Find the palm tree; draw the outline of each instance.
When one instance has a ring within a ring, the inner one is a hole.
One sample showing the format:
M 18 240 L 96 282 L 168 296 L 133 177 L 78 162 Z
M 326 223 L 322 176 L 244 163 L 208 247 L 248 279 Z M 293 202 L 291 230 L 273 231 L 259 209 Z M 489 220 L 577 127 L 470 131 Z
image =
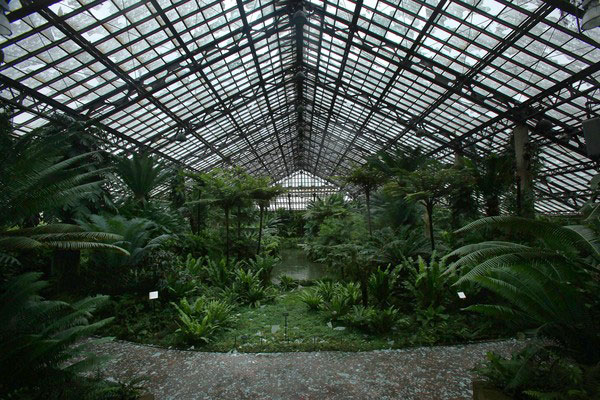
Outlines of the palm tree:
M 165 183 L 173 176 L 172 170 L 166 168 L 153 157 L 145 153 L 143 154 L 135 154 L 130 158 L 122 158 L 117 161 L 117 172 L 125 185 L 130 190 L 134 203 L 144 206 L 150 198 L 152 190 Z
M 368 226 L 369 230 L 369 234 L 372 239 L 373 234 L 372 231 L 371 205 L 370 201 L 372 192 L 387 180 L 385 176 L 380 170 L 373 168 L 369 163 L 362 166 L 355 166 L 347 175 L 342 178 L 346 185 L 350 185 L 358 187 L 365 195 L 366 201 Z
M 524 243 L 508 241 L 489 241 L 463 246 L 446 256 L 460 258 L 450 266 L 449 272 L 458 270 L 462 275 L 457 284 L 468 281 L 477 283 L 505 299 L 509 304 L 487 304 L 471 306 L 466 309 L 518 323 L 527 326 L 535 326 L 539 334 L 554 340 L 580 362 L 595 363 L 600 362 L 600 315 L 597 308 L 600 303 L 600 292 L 598 266 L 600 262 L 600 250 L 597 232 L 583 225 L 562 226 L 549 222 L 520 217 L 504 216 L 482 218 L 457 231 L 457 233 L 483 229 L 492 229 L 507 232 L 530 240 Z
M 259 187 L 257 187 L 251 191 L 250 196 L 256 202 L 258 206 L 260 211 L 259 222 L 259 234 L 258 241 L 257 254 L 260 254 L 263 230 L 263 224 L 264 214 L 265 210 L 269 207 L 271 201 L 278 196 L 284 193 L 286 191 L 280 185 L 268 186 L 268 181 L 262 181 Z

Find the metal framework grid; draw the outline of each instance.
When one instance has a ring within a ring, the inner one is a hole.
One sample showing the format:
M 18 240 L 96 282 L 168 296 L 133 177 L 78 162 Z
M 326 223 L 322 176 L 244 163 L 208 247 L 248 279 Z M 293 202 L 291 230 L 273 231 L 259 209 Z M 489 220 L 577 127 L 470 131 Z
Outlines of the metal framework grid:
M 276 181 L 303 170 L 322 178 L 343 174 L 352 164 L 381 149 L 419 147 L 446 162 L 457 152 L 483 154 L 506 147 L 515 124 L 524 123 L 532 129 L 532 140 L 541 144 L 544 167 L 536 186 L 538 212 L 567 213 L 579 208 L 589 195 L 588 183 L 597 166 L 586 155 L 580 121 L 600 112 L 600 28 L 580 33 L 577 21 L 583 11 L 563 0 L 307 0 L 303 1 L 187 0 L 13 0 L 8 15 L 14 34 L 0 42 L 5 61 L 0 67 L 0 99 L 15 108 L 14 122 L 21 133 L 48 122 L 55 110 L 82 120 L 95 119 L 105 128 L 108 148 L 118 154 L 146 150 L 196 171 L 234 164 L 241 165 L 253 173 L 271 175 Z M 541 117 L 551 121 L 554 128 L 544 132 L 534 130 Z M 302 8 L 307 14 L 306 24 L 296 25 L 291 17 Z M 188 135 L 185 143 L 173 140 L 178 131 Z
M 272 211 L 282 208 L 290 210 L 304 210 L 308 207 L 309 202 L 325 196 L 340 192 L 340 188 L 334 183 L 326 180 L 304 170 L 299 170 L 275 183 L 280 185 L 286 189 L 286 193 L 274 199 L 271 203 L 269 209 Z

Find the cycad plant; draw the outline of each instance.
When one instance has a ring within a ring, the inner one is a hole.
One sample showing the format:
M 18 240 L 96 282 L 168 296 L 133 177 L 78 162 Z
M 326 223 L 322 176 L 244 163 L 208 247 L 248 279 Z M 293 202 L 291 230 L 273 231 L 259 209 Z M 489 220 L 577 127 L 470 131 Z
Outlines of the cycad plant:
M 94 255 L 94 263 L 120 267 L 134 267 L 140 265 L 141 261 L 148 255 L 150 251 L 157 248 L 173 236 L 165 234 L 158 235 L 155 222 L 140 218 L 127 219 L 121 216 L 112 216 L 90 215 L 86 221 L 79 221 L 80 225 L 85 229 L 111 233 L 121 238 L 113 244 L 127 250 L 127 255 L 122 254 L 100 253 Z
M 72 157 L 64 158 L 68 148 L 63 137 L 56 135 L 40 135 L 36 130 L 16 138 L 12 136 L 7 114 L 0 112 L 0 210 L 0 265 L 17 263 L 14 252 L 43 246 L 61 249 L 87 249 L 106 248 L 126 253 L 123 249 L 102 242 L 109 240 L 117 240 L 117 236 L 104 233 L 85 231 L 80 227 L 67 224 L 52 224 L 40 225 L 42 213 L 69 206 L 76 206 L 82 199 L 95 196 L 103 180 L 102 175 L 105 171 L 92 168 L 86 162 L 93 154 L 87 153 Z
M 129 286 L 139 289 L 140 281 L 147 278 L 151 281 L 158 281 L 161 271 L 148 271 L 141 268 L 143 261 L 151 252 L 159 247 L 173 236 L 165 234 L 160 234 L 154 222 L 140 218 L 127 219 L 121 216 L 111 216 L 91 215 L 84 221 L 79 221 L 80 226 L 87 230 L 106 232 L 119 238 L 113 245 L 126 250 L 124 254 L 112 252 L 96 252 L 90 256 L 90 264 L 94 269 L 90 274 L 98 279 L 96 283 L 109 292 L 117 291 Z
M 66 392 L 74 390 L 73 386 L 81 382 L 78 373 L 97 367 L 103 359 L 87 351 L 90 345 L 111 339 L 98 339 L 82 342 L 81 339 L 92 334 L 110 322 L 112 318 L 105 319 L 91 323 L 92 313 L 107 300 L 106 296 L 87 298 L 71 304 L 59 301 L 46 300 L 40 296 L 41 291 L 47 287 L 47 282 L 39 281 L 41 273 L 27 273 L 11 280 L 2 287 L 0 293 L 0 382 L 0 398 L 12 398 L 11 393 L 17 398 L 68 398 Z
M 122 180 L 126 187 L 131 193 L 132 199 L 135 204 L 143 206 L 149 201 L 152 191 L 159 186 L 166 183 L 173 175 L 173 171 L 160 163 L 153 157 L 145 153 L 143 154 L 135 154 L 130 158 L 123 158 L 117 161 L 117 173 Z
M 598 267 L 600 256 L 597 233 L 585 226 L 562 226 L 549 222 L 516 217 L 505 216 L 483 218 L 468 225 L 457 232 L 465 232 L 485 228 L 501 230 L 528 240 L 523 243 L 504 241 L 490 241 L 464 246 L 451 253 L 449 257 L 459 256 L 458 261 L 451 265 L 451 270 L 457 270 L 463 275 L 457 283 L 468 281 L 474 282 L 504 298 L 505 303 L 472 305 L 466 309 L 515 322 L 526 327 L 534 327 L 539 335 L 552 339 L 580 362 L 593 363 L 600 361 L 600 293 Z

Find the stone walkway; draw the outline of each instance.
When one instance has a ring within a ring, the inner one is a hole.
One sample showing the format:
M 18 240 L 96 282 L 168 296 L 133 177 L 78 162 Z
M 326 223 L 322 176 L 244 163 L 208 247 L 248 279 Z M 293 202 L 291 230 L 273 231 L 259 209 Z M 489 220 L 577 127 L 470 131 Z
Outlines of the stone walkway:
M 98 345 L 95 349 L 100 353 L 112 356 L 112 360 L 107 363 L 105 372 L 111 379 L 124 380 L 137 376 L 146 376 L 150 379 L 145 385 L 157 400 L 170 399 L 184 400 L 191 399 L 394 399 L 412 400 L 471 399 L 471 368 L 484 360 L 486 352 L 491 351 L 507 354 L 522 347 L 525 343 L 514 340 L 443 347 L 430 347 L 353 353 L 335 352 L 253 354 L 239 353 L 210 353 L 164 349 L 125 342 L 114 342 Z

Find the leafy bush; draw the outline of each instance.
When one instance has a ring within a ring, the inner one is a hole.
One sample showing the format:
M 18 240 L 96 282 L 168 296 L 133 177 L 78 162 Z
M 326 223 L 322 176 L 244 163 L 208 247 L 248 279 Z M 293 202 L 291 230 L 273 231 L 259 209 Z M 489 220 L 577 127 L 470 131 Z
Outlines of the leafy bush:
M 279 285 L 286 291 L 297 287 L 299 282 L 295 279 L 289 276 L 285 275 L 281 275 L 279 278 L 280 282 Z
M 103 319 L 94 323 L 90 323 L 94 310 L 107 300 L 106 296 L 86 298 L 71 304 L 59 301 L 44 300 L 39 294 L 48 284 L 39 280 L 41 273 L 28 273 L 15 278 L 4 285 L 0 295 L 0 363 L 2 370 L 0 377 L 0 396 L 18 392 L 20 398 L 59 398 L 67 386 L 81 381 L 77 374 L 95 367 L 102 361 L 102 357 L 95 356 L 87 351 L 91 344 L 106 341 L 105 339 L 81 342 L 82 338 L 89 336 L 110 322 L 112 318 Z
M 361 305 L 354 305 L 351 312 L 350 312 L 344 317 L 344 321 L 345 321 L 350 325 L 363 330 L 368 331 L 373 317 L 373 314 L 377 311 L 371 307 L 365 307 Z
M 209 301 L 202 297 L 198 297 L 191 303 L 185 298 L 180 300 L 179 304 L 171 303 L 178 312 L 179 320 L 179 327 L 176 332 L 185 343 L 201 344 L 209 342 L 219 330 L 230 325 L 234 319 L 232 306 L 224 302 L 215 300 Z
M 377 333 L 385 333 L 390 332 L 399 320 L 399 314 L 397 309 L 392 306 L 382 309 L 378 309 L 372 314 L 369 325 L 372 330 Z
M 444 259 L 439 259 L 434 250 L 428 264 L 422 257 L 418 257 L 416 264 L 411 258 L 405 261 L 404 266 L 409 272 L 409 279 L 404 284 L 405 288 L 417 302 L 417 307 L 421 309 L 426 309 L 429 307 L 436 307 L 447 304 L 450 299 L 450 286 L 457 280 L 452 272 L 448 274 Z
M 235 279 L 232 286 L 232 290 L 237 294 L 237 299 L 241 302 L 256 307 L 260 306 L 261 302 L 272 300 L 274 296 L 273 292 L 267 288 L 263 286 L 259 276 L 259 271 L 254 273 L 250 271 L 245 271 L 240 268 L 235 271 Z
M 350 325 L 362 330 L 375 333 L 381 334 L 390 332 L 399 320 L 399 313 L 397 309 L 392 306 L 384 309 L 378 309 L 371 307 L 365 307 L 361 305 L 354 305 L 351 310 L 343 319 Z
M 299 297 L 300 301 L 306 304 L 310 310 L 314 311 L 318 310 L 323 302 L 323 299 L 316 289 L 310 289 L 302 292 Z
M 333 320 L 337 320 L 347 314 L 350 309 L 352 305 L 349 298 L 344 294 L 346 293 L 336 292 L 329 301 L 324 301 L 322 304 L 322 309 L 328 312 L 328 316 Z
M 179 310 L 179 321 L 180 319 L 179 327 L 176 332 L 185 343 L 191 343 L 195 344 L 208 343 L 211 339 L 215 331 L 218 327 L 212 324 L 209 315 L 204 315 L 201 319 L 194 318 L 186 314 Z
M 121 216 L 110 216 L 90 215 L 86 221 L 79 221 L 80 226 L 87 230 L 104 232 L 119 235 L 122 239 L 112 243 L 128 251 L 129 255 L 125 255 L 113 252 L 95 252 L 90 255 L 89 261 L 90 267 L 88 273 L 94 282 L 94 288 L 103 292 L 116 293 L 127 291 L 135 291 L 147 286 L 140 283 L 149 279 L 158 282 L 162 271 L 150 270 L 143 261 L 168 240 L 172 236 L 158 234 L 154 223 L 148 220 L 139 218 L 127 219 Z
M 323 301 L 331 301 L 331 299 L 336 292 L 337 288 L 337 284 L 331 281 L 317 281 L 316 286 L 318 294 L 323 298 Z
M 385 308 L 391 304 L 391 297 L 395 287 L 396 287 L 397 275 L 394 269 L 388 266 L 388 268 L 383 270 L 379 267 L 369 276 L 368 283 L 369 292 L 375 304 L 380 308 Z
M 272 271 L 275 266 L 280 260 L 279 258 L 267 255 L 264 256 L 258 255 L 253 259 L 244 262 L 248 269 L 255 272 L 258 272 L 261 280 L 264 285 L 270 284 Z
M 538 346 L 530 345 L 523 350 L 515 353 L 508 359 L 491 352 L 487 354 L 487 362 L 481 367 L 476 370 L 478 374 L 486 378 L 490 384 L 510 396 L 517 398 L 548 399 L 590 399 L 597 399 L 600 394 L 600 365 L 590 367 L 579 364 L 570 359 Z
M 210 320 L 215 324 L 222 326 L 229 326 L 234 320 L 233 311 L 233 307 L 229 304 L 223 301 L 213 300 L 208 302 L 204 306 L 204 312 L 208 315 Z
M 358 283 L 350 282 L 345 285 L 341 283 L 324 282 L 320 281 L 317 287 L 317 291 L 323 298 L 322 309 L 328 312 L 332 320 L 336 320 L 342 317 L 348 313 L 353 305 L 359 304 L 362 298 L 360 286 Z
M 215 261 L 205 256 L 205 266 L 203 272 L 203 278 L 210 284 L 215 287 L 224 288 L 230 285 L 235 278 L 235 270 L 238 264 L 236 264 L 230 267 L 225 258 Z
M 372 242 L 378 253 L 378 257 L 382 263 L 389 263 L 393 265 L 400 264 L 404 259 L 414 257 L 429 255 L 431 251 L 429 242 L 423 234 L 421 229 L 411 226 L 401 226 L 398 230 L 394 231 L 388 227 L 374 232 Z

